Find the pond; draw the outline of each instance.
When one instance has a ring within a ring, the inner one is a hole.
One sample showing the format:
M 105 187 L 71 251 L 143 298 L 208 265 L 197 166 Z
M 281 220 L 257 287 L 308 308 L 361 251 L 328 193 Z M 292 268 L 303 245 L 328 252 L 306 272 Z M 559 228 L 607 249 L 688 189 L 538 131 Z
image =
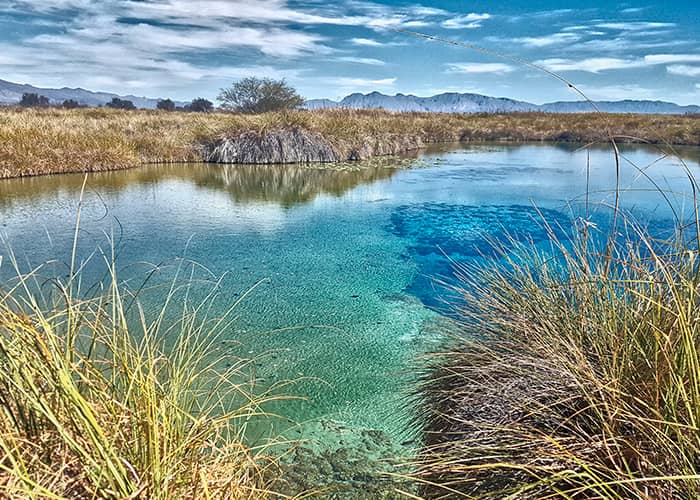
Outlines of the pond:
M 258 358 L 255 372 L 262 386 L 296 378 L 291 390 L 307 399 L 282 403 L 272 409 L 283 416 L 262 433 L 288 432 L 293 420 L 294 436 L 316 439 L 319 447 L 341 447 L 370 438 L 407 454 L 416 443 L 415 374 L 422 354 L 437 347 L 450 316 L 448 302 L 455 299 L 433 279 L 450 275 L 450 260 L 475 259 L 488 252 L 485 236 L 498 239 L 508 233 L 526 235 L 536 242 L 547 238 L 538 221 L 538 212 L 566 227 L 584 204 L 589 165 L 588 193 L 592 213 L 607 213 L 603 205 L 614 203 L 615 163 L 610 147 L 580 149 L 575 145 L 509 144 L 482 144 L 432 148 L 414 158 L 335 167 L 305 166 L 168 165 L 88 175 L 82 206 L 78 255 L 84 260 L 99 247 L 109 253 L 114 246 L 121 279 L 139 284 L 158 266 L 161 281 L 170 279 L 182 257 L 198 264 L 196 275 L 219 283 L 217 305 L 223 311 L 242 296 L 233 325 L 223 334 L 237 354 Z M 25 269 L 51 260 L 50 272 L 65 273 L 70 256 L 83 175 L 64 175 L 0 181 L 0 229 L 4 242 L 0 251 L 5 257 L 0 276 L 9 277 L 8 247 Z M 676 207 L 692 207 L 688 180 L 678 159 L 663 156 L 653 147 L 627 146 L 622 148 L 621 205 L 646 221 L 670 225 L 672 212 L 653 184 L 662 188 Z M 688 169 L 698 174 L 698 149 L 680 149 Z M 87 276 L 99 280 L 98 264 L 86 269 Z M 157 300 L 145 296 L 144 303 L 157 308 Z

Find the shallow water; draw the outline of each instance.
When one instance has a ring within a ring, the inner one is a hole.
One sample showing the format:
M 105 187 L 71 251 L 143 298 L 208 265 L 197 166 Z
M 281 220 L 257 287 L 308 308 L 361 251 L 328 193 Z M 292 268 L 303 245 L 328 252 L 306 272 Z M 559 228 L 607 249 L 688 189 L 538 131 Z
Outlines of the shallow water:
M 225 335 L 235 353 L 260 358 L 255 372 L 263 385 L 290 379 L 302 379 L 291 389 L 309 400 L 288 402 L 272 408 L 290 420 L 305 423 L 294 431 L 305 437 L 319 438 L 324 446 L 343 448 L 349 441 L 364 442 L 369 434 L 389 447 L 414 445 L 416 429 L 409 397 L 415 389 L 411 375 L 422 353 L 438 345 L 442 323 L 449 320 L 442 299 L 452 299 L 432 278 L 450 275 L 450 260 L 483 258 L 488 252 L 485 236 L 499 240 L 509 234 L 541 241 L 547 237 L 537 220 L 539 211 L 565 228 L 585 204 L 587 161 L 590 165 L 590 210 L 602 216 L 614 199 L 615 165 L 610 149 L 577 150 L 574 146 L 496 144 L 427 150 L 407 168 L 397 168 L 394 161 L 332 169 L 292 166 L 174 165 L 89 175 L 83 201 L 79 254 L 84 260 L 99 246 L 108 253 L 112 236 L 121 275 L 136 287 L 157 264 L 162 281 L 171 278 L 180 256 L 198 263 L 197 277 L 221 277 L 219 306 L 222 311 L 258 283 L 236 309 L 237 319 Z M 66 274 L 83 176 L 64 175 L 0 181 L 0 232 L 25 269 L 56 258 L 44 273 Z M 672 213 L 642 171 L 670 193 L 676 208 L 693 203 L 679 194 L 690 190 L 679 160 L 661 157 L 654 148 L 625 147 L 621 181 L 623 206 L 648 221 L 667 224 Z M 685 149 L 688 167 L 698 174 L 698 149 Z M 2 276 L 10 276 L 7 247 L 3 247 Z M 290 426 L 282 419 L 274 422 L 273 434 Z M 97 280 L 100 266 L 94 263 L 86 272 Z

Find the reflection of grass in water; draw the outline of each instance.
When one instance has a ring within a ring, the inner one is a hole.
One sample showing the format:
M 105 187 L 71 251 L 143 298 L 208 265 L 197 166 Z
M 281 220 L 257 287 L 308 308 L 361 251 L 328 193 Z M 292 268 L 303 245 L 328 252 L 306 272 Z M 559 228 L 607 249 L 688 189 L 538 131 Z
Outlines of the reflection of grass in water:
M 409 157 L 394 157 L 389 158 L 378 158 L 350 163 L 341 163 L 330 166 L 286 165 L 224 165 L 218 164 L 198 165 L 186 164 L 163 166 L 152 165 L 123 171 L 93 172 L 88 178 L 89 189 L 102 193 L 117 192 L 136 185 L 155 184 L 173 179 L 194 181 L 198 186 L 228 192 L 237 202 L 254 201 L 270 201 L 288 205 L 312 201 L 316 196 L 326 193 L 339 196 L 359 185 L 389 178 L 399 169 L 417 166 L 419 162 Z M 0 207 L 39 198 L 45 193 L 60 191 L 79 192 L 84 178 L 81 174 L 37 177 L 31 177 L 9 180 L 0 180 Z
M 0 179 L 0 207 L 11 206 L 15 203 L 20 202 L 32 201 L 48 194 L 60 192 L 79 193 L 84 180 L 84 175 L 78 174 L 68 174 L 37 177 L 29 177 L 13 179 Z M 160 166 L 150 166 L 122 171 L 95 172 L 88 175 L 88 189 L 104 193 L 123 190 L 131 186 L 145 184 L 151 184 L 171 178 L 186 178 L 191 176 L 186 171 L 193 166 L 179 166 L 175 165 L 166 167 Z
M 248 421 L 263 413 L 260 405 L 274 396 L 254 394 L 247 360 L 215 355 L 218 335 L 227 322 L 227 314 L 217 320 L 205 317 L 210 298 L 194 305 L 189 299 L 190 285 L 174 285 L 163 293 L 162 309 L 150 318 L 139 307 L 135 297 L 118 284 L 113 265 L 109 263 L 103 292 L 92 298 L 82 298 L 80 275 L 71 273 L 65 283 L 58 281 L 50 292 L 42 285 L 38 270 L 7 283 L 0 295 L 0 447 L 4 455 L 0 465 L 0 488 L 8 497 L 51 496 L 110 498 L 258 498 L 266 494 L 266 470 L 275 464 L 244 443 Z
M 172 179 L 193 180 L 201 186 L 228 191 L 236 201 L 273 201 L 287 205 L 310 201 L 320 194 L 327 193 L 339 196 L 359 185 L 389 178 L 399 169 L 410 168 L 419 168 L 427 164 L 419 158 L 421 153 L 431 155 L 500 152 L 506 147 L 518 148 L 515 144 L 491 143 L 475 144 L 468 146 L 457 143 L 433 144 L 419 151 L 413 151 L 399 157 L 378 157 L 361 161 L 324 165 L 195 165 L 191 164 L 153 165 L 121 171 L 92 172 L 88 179 L 88 187 L 101 193 L 120 191 L 135 185 L 154 184 Z M 75 174 L 37 177 L 28 177 L 11 180 L 0 180 L 0 207 L 11 206 L 15 203 L 38 198 L 46 193 L 60 191 L 79 192 L 84 176 Z M 700 162 L 700 147 L 682 147 L 677 149 L 681 157 L 692 162 Z M 576 144 L 552 144 L 528 143 L 528 147 L 539 146 L 546 148 L 557 147 L 572 153 L 581 146 Z M 627 145 L 625 151 L 634 151 L 638 148 L 655 152 L 654 146 Z M 482 176 L 489 172 L 477 165 Z M 599 149 L 609 150 L 611 146 L 599 145 Z
M 338 196 L 359 185 L 389 178 L 396 172 L 396 168 L 324 169 L 290 165 L 263 166 L 249 165 L 219 165 L 204 169 L 198 169 L 195 174 L 196 181 L 199 186 L 224 190 L 230 194 L 235 201 L 240 202 L 258 201 L 277 202 L 286 206 L 311 201 L 320 194 L 326 193 Z

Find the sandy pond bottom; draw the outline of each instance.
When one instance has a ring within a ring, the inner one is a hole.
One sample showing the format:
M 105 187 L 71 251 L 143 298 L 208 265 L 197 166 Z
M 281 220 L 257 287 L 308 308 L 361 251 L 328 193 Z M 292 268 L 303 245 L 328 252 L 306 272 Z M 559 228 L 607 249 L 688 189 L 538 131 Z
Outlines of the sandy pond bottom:
M 252 427 L 252 439 L 280 435 L 308 440 L 288 457 L 288 491 L 329 486 L 342 498 L 379 498 L 405 486 L 400 480 L 379 479 L 376 472 L 393 468 L 387 457 L 409 456 L 420 443 L 415 374 L 420 366 L 421 355 L 437 347 L 450 312 L 444 301 L 459 300 L 434 283 L 433 277 L 450 277 L 450 260 L 483 259 L 485 235 L 498 239 L 507 233 L 545 240 L 533 202 L 548 219 L 570 227 L 570 214 L 580 209 L 586 176 L 586 152 L 570 147 L 531 145 L 484 145 L 426 152 L 408 168 L 398 168 L 392 163 L 327 170 L 312 167 L 191 165 L 157 167 L 90 175 L 84 197 L 79 254 L 86 258 L 96 247 L 109 248 L 105 233 L 115 237 L 121 276 L 136 286 L 156 264 L 162 267 L 156 279 L 167 283 L 182 256 L 199 264 L 194 274 L 200 279 L 221 278 L 217 302 L 220 312 L 253 288 L 236 309 L 236 322 L 224 333 L 222 349 L 257 359 L 255 372 L 261 387 L 296 378 L 289 390 L 307 399 L 273 403 L 268 409 L 282 416 Z M 69 256 L 82 176 L 51 177 L 0 181 L 0 229 L 6 242 L 27 266 L 57 259 L 50 272 L 62 273 Z M 623 204 L 649 220 L 668 221 L 670 213 L 635 169 L 627 163 L 622 176 Z M 591 201 L 611 201 L 615 166 L 611 152 L 604 148 L 591 151 Z M 664 158 L 646 171 L 666 187 L 687 192 L 683 173 L 674 160 Z M 640 168 L 650 165 L 660 156 L 650 148 L 625 148 L 627 158 Z M 697 150 L 688 150 L 690 168 L 697 171 Z M 9 276 L 8 265 L 2 265 L 0 275 Z M 157 301 L 143 300 L 155 310 Z

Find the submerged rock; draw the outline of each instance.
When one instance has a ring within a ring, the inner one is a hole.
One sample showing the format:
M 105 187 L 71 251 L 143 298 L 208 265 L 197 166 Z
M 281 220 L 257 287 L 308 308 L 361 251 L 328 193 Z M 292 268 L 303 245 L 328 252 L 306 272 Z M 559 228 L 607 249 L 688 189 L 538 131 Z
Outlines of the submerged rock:
M 281 495 L 318 498 L 333 500 L 399 500 L 407 497 L 400 491 L 417 493 L 417 485 L 401 474 L 407 475 L 411 467 L 406 465 L 415 451 L 415 442 L 411 440 L 409 445 L 398 445 L 384 431 L 347 426 L 343 423 L 330 420 L 321 420 L 305 424 L 305 438 L 293 449 L 283 454 L 278 461 L 277 475 L 271 479 L 271 490 Z
M 245 132 L 233 137 L 229 137 L 221 139 L 212 145 L 204 148 L 204 161 L 218 163 L 235 163 L 258 164 L 287 163 L 335 162 L 344 159 L 328 140 L 319 134 L 298 128 L 267 131 L 263 133 L 251 132 Z

